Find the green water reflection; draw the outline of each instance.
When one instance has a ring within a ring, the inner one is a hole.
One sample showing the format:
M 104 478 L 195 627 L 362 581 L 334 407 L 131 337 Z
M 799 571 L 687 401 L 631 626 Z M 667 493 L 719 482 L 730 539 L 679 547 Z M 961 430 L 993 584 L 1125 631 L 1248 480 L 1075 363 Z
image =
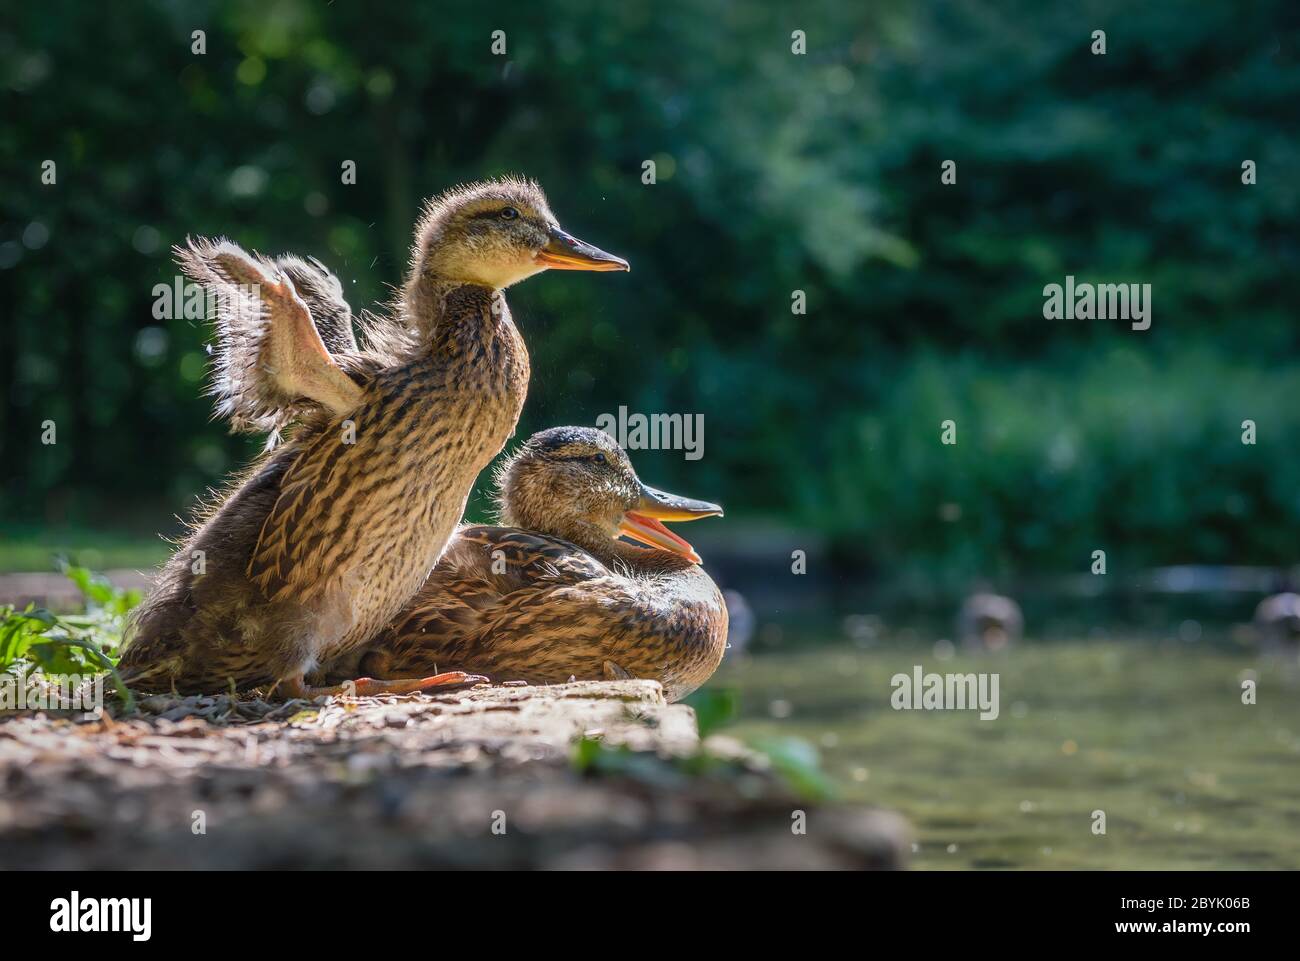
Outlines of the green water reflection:
M 740 736 L 799 735 L 819 746 L 824 767 L 846 797 L 903 811 L 915 827 L 919 844 L 912 865 L 919 868 L 1300 869 L 1300 667 L 1247 655 L 1169 643 L 1096 641 L 1023 646 L 1002 656 L 952 655 L 941 661 L 930 648 L 861 650 L 840 646 L 761 654 L 724 663 L 711 685 L 732 687 L 740 693 L 741 715 L 726 731 Z M 934 672 L 999 672 L 1000 718 L 981 722 L 977 712 L 896 711 L 890 707 L 890 678 L 919 664 Z M 1242 704 L 1242 680 L 1257 677 L 1257 704 Z M 1106 835 L 1094 835 L 1092 811 L 1106 812 Z

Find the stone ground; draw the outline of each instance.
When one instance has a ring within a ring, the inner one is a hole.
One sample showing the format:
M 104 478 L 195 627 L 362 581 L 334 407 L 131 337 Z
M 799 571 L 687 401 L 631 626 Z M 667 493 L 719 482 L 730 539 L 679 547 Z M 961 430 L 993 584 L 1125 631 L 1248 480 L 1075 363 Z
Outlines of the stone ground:
M 322 699 L 273 704 L 253 698 L 156 696 L 143 701 L 135 717 L 84 720 L 29 713 L 0 719 L 0 869 L 202 868 L 206 869 L 353 868 L 740 868 L 846 869 L 902 867 L 911 844 L 905 822 L 892 812 L 811 802 L 795 796 L 758 756 L 732 740 L 712 736 L 701 748 L 692 709 L 666 703 L 655 681 L 577 682 L 546 687 L 487 687 L 433 696 Z M 791 832 L 794 810 L 806 811 L 807 834 Z M 579 741 L 589 764 L 575 762 Z M 201 814 L 207 833 L 193 830 Z

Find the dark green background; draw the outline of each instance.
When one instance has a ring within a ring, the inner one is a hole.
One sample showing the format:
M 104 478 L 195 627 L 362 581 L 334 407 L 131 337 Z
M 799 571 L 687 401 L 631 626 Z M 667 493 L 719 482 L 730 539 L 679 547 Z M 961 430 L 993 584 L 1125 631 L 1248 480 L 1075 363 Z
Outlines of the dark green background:
M 650 481 L 727 504 L 729 531 L 768 521 L 825 535 L 834 550 L 890 580 L 1086 570 L 1092 548 L 1104 544 L 1126 564 L 1293 562 L 1300 497 L 1297 319 L 1300 69 L 1293 4 L 956 2 L 765 5 L 729 2 L 463 5 L 301 2 L 10 5 L 0 26 L 0 210 L 0 464 L 0 527 L 11 542 L 62 530 L 150 535 L 257 450 L 256 440 L 227 437 L 202 396 L 204 325 L 152 320 L 152 287 L 175 276 L 167 248 L 189 233 L 224 234 L 261 251 L 317 255 L 343 278 L 355 308 L 372 305 L 400 280 L 419 200 L 459 181 L 513 171 L 538 178 L 567 229 L 632 261 L 631 275 L 543 275 L 509 293 L 535 372 L 521 433 L 618 409 L 704 414 L 704 460 L 647 451 L 635 460 Z M 1042 287 L 1070 273 L 1083 280 L 1153 284 L 1152 329 L 1136 334 L 1122 321 L 1044 321 Z M 939 445 L 942 420 L 958 422 L 958 446 Z M 58 422 L 58 446 L 38 443 L 44 419 Z M 42 160 L 57 161 L 58 185 L 40 185 Z M 791 55 L 791 30 L 807 31 L 808 55 Z M 958 185 L 940 184 L 942 160 L 958 162 Z M 1108 54 L 1089 53 L 1093 29 L 1107 30 Z M 191 30 L 207 31 L 207 55 L 191 55 Z M 1258 422 L 1258 445 L 1241 444 L 1241 421 Z M 508 56 L 490 54 L 494 29 L 507 31 Z M 790 314 L 793 289 L 807 291 L 807 316 Z M 1241 184 L 1242 160 L 1258 163 L 1258 185 Z M 340 163 L 356 160 L 357 185 L 340 184 Z M 659 183 L 641 184 L 643 160 L 657 160 Z

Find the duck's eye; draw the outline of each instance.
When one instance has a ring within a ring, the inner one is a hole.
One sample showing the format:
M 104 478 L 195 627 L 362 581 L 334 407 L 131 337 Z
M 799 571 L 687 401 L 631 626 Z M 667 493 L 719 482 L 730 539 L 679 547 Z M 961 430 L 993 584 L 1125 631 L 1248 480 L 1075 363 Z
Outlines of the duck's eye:
M 513 207 L 507 206 L 500 211 L 500 217 L 504 220 L 513 220 L 519 218 L 519 211 Z
M 591 461 L 596 464 L 606 464 L 606 456 L 603 452 L 599 452 L 591 456 Z

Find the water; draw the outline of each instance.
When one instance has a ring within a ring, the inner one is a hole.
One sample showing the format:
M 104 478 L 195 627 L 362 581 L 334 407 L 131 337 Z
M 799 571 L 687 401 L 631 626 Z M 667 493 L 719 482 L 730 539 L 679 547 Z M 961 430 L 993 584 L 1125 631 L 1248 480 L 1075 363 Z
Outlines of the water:
M 1112 640 L 1026 645 L 1000 655 L 974 656 L 918 645 L 859 649 L 843 644 L 727 660 L 710 685 L 733 687 L 741 696 L 741 715 L 726 731 L 740 736 L 798 735 L 815 744 L 843 799 L 894 808 L 913 822 L 918 844 L 912 866 L 923 869 L 1300 869 L 1300 665 L 1183 643 Z M 892 710 L 890 677 L 911 672 L 918 663 L 928 672 L 999 672 L 1001 717 L 981 722 L 977 712 Z M 1242 704 L 1242 680 L 1257 678 L 1257 704 Z M 1093 834 L 1094 811 L 1106 812 L 1106 834 Z

